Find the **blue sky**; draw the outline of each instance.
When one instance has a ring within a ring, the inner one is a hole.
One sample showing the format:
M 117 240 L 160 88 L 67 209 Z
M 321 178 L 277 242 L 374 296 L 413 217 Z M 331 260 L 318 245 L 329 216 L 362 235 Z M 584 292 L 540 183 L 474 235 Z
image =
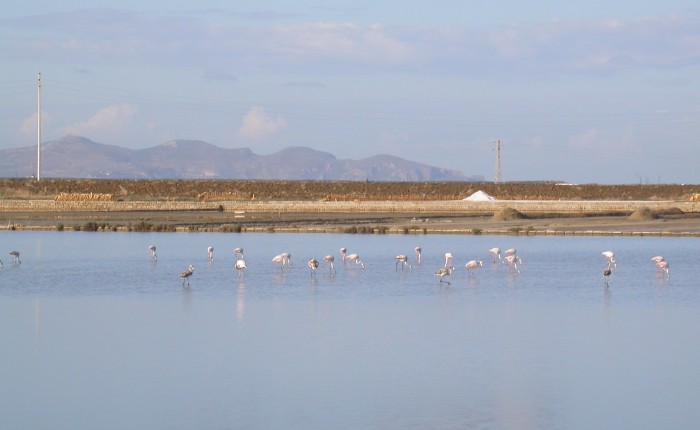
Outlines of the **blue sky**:
M 121 1 L 14 2 L 0 11 L 0 97 L 0 149 L 36 145 L 37 72 L 42 74 L 42 141 L 51 141 L 73 133 L 101 143 L 136 148 L 156 146 L 172 139 L 198 139 L 226 148 L 247 147 L 263 155 L 291 146 L 306 146 L 352 160 L 384 153 L 493 180 L 495 159 L 494 141 L 501 140 L 502 180 L 560 180 L 579 183 L 700 183 L 700 13 L 700 5 L 690 1 L 571 1 L 490 2 L 458 1 L 405 2 L 393 1 L 199 1 Z

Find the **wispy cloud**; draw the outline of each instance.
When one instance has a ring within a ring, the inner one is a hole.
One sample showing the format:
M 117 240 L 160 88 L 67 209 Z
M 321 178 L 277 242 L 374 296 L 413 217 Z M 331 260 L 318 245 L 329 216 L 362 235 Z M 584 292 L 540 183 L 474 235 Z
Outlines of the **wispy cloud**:
M 246 21 L 245 25 L 234 23 L 205 14 L 150 14 L 113 10 L 82 10 L 59 14 L 0 19 L 0 24 L 17 31 L 0 42 L 0 55 L 12 58 L 50 58 L 56 61 L 84 64 L 87 57 L 97 64 L 164 64 L 176 67 L 199 67 L 206 69 L 273 71 L 283 67 L 287 70 L 327 70 L 370 73 L 390 70 L 429 71 L 452 74 L 483 74 L 520 75 L 530 73 L 602 73 L 626 68 L 673 67 L 700 63 L 700 14 L 688 10 L 682 14 L 626 20 L 604 20 L 598 21 L 564 20 L 533 24 L 517 24 L 495 28 L 488 32 L 456 27 L 362 26 L 349 22 L 313 22 L 297 24 L 280 24 L 275 20 Z M 264 12 L 260 16 L 276 16 L 274 12 Z M 29 38 L 26 29 L 33 29 Z
M 261 140 L 273 135 L 286 125 L 286 121 L 282 116 L 278 115 L 274 117 L 269 114 L 263 107 L 257 106 L 250 109 L 243 119 L 243 124 L 239 132 L 239 136 L 252 140 Z

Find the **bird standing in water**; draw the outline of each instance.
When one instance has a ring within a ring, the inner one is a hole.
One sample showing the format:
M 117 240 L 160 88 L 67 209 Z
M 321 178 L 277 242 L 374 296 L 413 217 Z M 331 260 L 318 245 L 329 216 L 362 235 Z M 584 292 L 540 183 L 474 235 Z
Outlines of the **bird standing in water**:
M 611 265 L 612 267 L 612 263 L 609 260 L 608 265 L 608 267 L 604 269 L 603 274 L 605 280 L 605 284 L 607 288 L 609 286 L 608 281 L 610 276 L 612 272 Z
M 193 265 L 189 265 L 188 269 L 182 272 L 180 276 L 183 280 L 183 287 L 185 286 L 189 287 L 190 286 L 189 279 L 193 273 L 195 269 Z

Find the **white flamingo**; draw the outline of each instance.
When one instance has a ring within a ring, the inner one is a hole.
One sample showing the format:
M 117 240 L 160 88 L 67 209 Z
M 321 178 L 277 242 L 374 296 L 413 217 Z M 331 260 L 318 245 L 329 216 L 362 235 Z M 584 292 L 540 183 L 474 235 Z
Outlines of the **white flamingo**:
M 241 279 L 246 268 L 247 268 L 245 260 L 241 258 L 238 258 L 234 266 L 236 270 L 237 270 L 239 279 Z
M 327 255 L 323 257 L 323 259 L 329 266 L 329 271 L 332 273 L 336 273 L 334 266 L 334 256 L 332 255 Z
M 415 247 L 416 260 L 416 264 L 420 265 L 421 263 L 421 257 L 422 249 L 420 246 L 416 246 L 418 247 Z
M 446 268 L 450 268 L 453 270 L 454 270 L 454 266 L 452 264 L 453 257 L 452 253 L 448 253 L 450 252 L 444 254 L 445 260 L 444 267 Z
M 610 251 L 605 251 L 601 253 L 607 260 L 610 264 L 611 268 L 614 267 L 616 268 L 617 266 L 614 252 Z
M 189 287 L 190 285 L 189 279 L 192 275 L 195 269 L 194 265 L 189 265 L 188 269 L 184 271 L 180 274 L 180 276 L 183 280 L 183 287 L 185 286 Z
M 14 251 L 14 250 L 9 253 L 13 258 L 13 263 L 17 264 L 21 264 L 21 262 L 19 258 L 20 254 L 18 251 Z
M 307 264 L 308 266 L 311 270 L 311 276 L 315 276 L 316 269 L 319 267 L 319 261 L 314 258 L 312 258 L 308 260 Z
M 479 260 L 469 260 L 465 265 L 466 268 L 469 276 L 473 276 L 473 275 L 472 271 L 477 268 L 483 266 L 483 262 Z
M 501 262 L 502 264 L 503 260 L 501 256 L 501 252 L 500 248 L 496 247 L 489 249 L 489 252 L 492 256 L 492 260 L 494 264 L 496 264 L 500 262 Z
M 207 248 L 208 258 L 210 262 L 213 261 L 214 257 L 213 258 L 214 248 L 211 246 L 210 246 Z
M 413 269 L 411 264 L 408 260 L 408 256 L 403 254 L 402 254 L 395 256 L 396 263 L 395 264 L 395 268 L 398 268 L 399 265 L 401 265 L 402 271 L 407 265 L 409 269 Z
M 148 248 L 152 255 L 152 257 L 153 261 L 157 261 L 157 257 L 156 246 L 154 245 L 150 245 Z
M 346 259 L 347 248 L 343 247 L 339 249 L 341 256 L 341 261 L 344 263 Z

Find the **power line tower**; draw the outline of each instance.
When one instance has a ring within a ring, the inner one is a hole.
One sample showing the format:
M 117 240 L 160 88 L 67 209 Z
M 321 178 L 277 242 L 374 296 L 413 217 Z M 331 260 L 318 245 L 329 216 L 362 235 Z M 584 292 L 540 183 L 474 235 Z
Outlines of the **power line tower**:
M 501 181 L 501 160 L 500 156 L 501 144 L 500 139 L 493 143 L 495 143 L 496 158 L 495 165 L 495 170 L 494 183 L 500 183 Z

